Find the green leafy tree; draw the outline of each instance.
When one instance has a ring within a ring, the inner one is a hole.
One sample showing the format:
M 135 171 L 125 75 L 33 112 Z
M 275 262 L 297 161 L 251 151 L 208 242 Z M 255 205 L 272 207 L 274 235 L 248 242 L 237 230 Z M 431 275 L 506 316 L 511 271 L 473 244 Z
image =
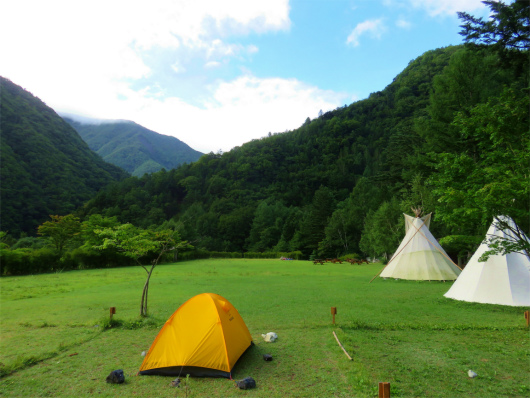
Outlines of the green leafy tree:
M 147 316 L 148 310 L 148 296 L 149 284 L 152 273 L 165 252 L 176 250 L 183 249 L 192 247 L 185 241 L 181 241 L 179 233 L 170 229 L 166 230 L 158 231 L 140 229 L 130 224 L 124 224 L 94 231 L 101 238 L 101 244 L 94 247 L 97 249 L 104 249 L 113 248 L 121 252 L 125 255 L 131 258 L 146 271 L 147 277 L 142 292 L 140 312 L 140 316 Z M 150 267 L 145 265 L 142 261 L 149 257 L 151 261 Z
M 403 236 L 403 225 L 400 204 L 396 197 L 389 202 L 385 202 L 375 211 L 370 211 L 366 217 L 363 231 L 360 243 L 361 250 L 373 257 L 383 256 L 387 260 L 391 254 L 396 250 L 399 245 L 400 240 Z
M 323 240 L 319 242 L 319 252 L 326 256 L 330 255 L 339 256 L 343 253 L 349 253 L 355 249 L 353 249 L 354 243 L 353 239 L 355 232 L 356 217 L 352 216 L 352 207 L 345 207 L 342 205 L 346 202 L 342 202 L 338 205 L 338 209 L 334 211 L 325 229 L 325 236 Z
M 528 215 L 530 211 L 530 178 L 528 166 L 530 162 L 529 99 L 527 95 L 507 88 L 502 96 L 472 109 L 469 115 L 462 113 L 458 114 L 453 124 L 464 138 L 474 140 L 476 145 L 460 153 L 443 153 L 436 156 L 436 172 L 430 178 L 434 196 L 438 199 L 437 216 L 459 234 L 469 235 L 471 231 L 485 230 L 493 218 L 500 222 L 499 216 L 510 216 L 523 228 L 528 228 Z M 511 241 L 497 241 L 490 247 L 495 252 L 503 253 L 522 250 L 529 254 L 528 242 L 514 231 L 514 237 Z
M 460 152 L 470 145 L 474 145 L 474 141 L 464 138 L 451 123 L 458 112 L 468 113 L 471 108 L 480 103 L 486 102 L 491 96 L 498 95 L 503 91 L 503 85 L 511 80 L 504 69 L 498 67 L 498 56 L 487 49 L 473 50 L 462 48 L 452 55 L 449 64 L 442 73 L 434 78 L 433 90 L 428 107 L 429 119 L 420 119 L 417 123 L 418 133 L 426 140 L 428 150 L 438 152 Z
M 228 214 L 224 214 L 219 217 L 218 229 L 224 241 L 223 251 L 234 251 L 243 252 L 245 248 L 245 241 L 249 234 L 255 209 L 251 207 L 242 207 L 236 209 Z
M 295 249 L 301 250 L 304 254 L 308 255 L 314 252 L 316 254 L 319 242 L 325 237 L 325 228 L 335 208 L 335 202 L 332 191 L 325 186 L 321 186 L 315 193 L 311 204 L 304 213 L 304 215 L 300 223 L 300 227 L 293 238 L 294 240 Z
M 277 244 L 273 249 L 275 251 L 289 251 L 294 250 L 291 245 L 291 241 L 292 241 L 298 227 L 303 214 L 302 210 L 297 207 L 290 207 L 288 210 L 288 214 L 282 222 L 281 237 Z
M 439 243 L 444 249 L 448 253 L 456 253 L 458 260 L 458 265 L 461 269 L 464 265 L 464 260 L 467 262 L 470 258 L 472 254 L 476 249 L 483 239 L 484 238 L 480 236 L 460 235 L 449 235 L 439 239 Z
M 435 202 L 429 187 L 426 183 L 426 180 L 422 174 L 416 174 L 411 178 L 409 189 L 403 193 L 401 203 L 401 208 L 408 211 L 412 208 L 421 208 L 424 214 L 427 214 L 435 210 Z
M 278 244 L 281 236 L 284 223 L 288 216 L 289 210 L 281 202 L 273 201 L 263 201 L 257 207 L 248 239 L 248 247 L 250 251 L 263 251 L 271 248 Z
M 486 21 L 481 18 L 477 18 L 465 12 L 458 12 L 458 16 L 462 21 L 461 30 L 460 34 L 464 36 L 466 41 L 481 44 L 494 45 L 503 49 L 530 50 L 530 3 L 527 1 L 514 1 L 508 4 L 501 1 L 483 1 L 491 10 L 490 20 Z
M 9 248 L 9 244 L 7 242 L 7 232 L 1 231 L 0 232 L 0 249 L 5 249 Z
M 526 87 L 528 83 L 528 51 L 530 47 L 530 2 L 525 0 L 506 3 L 502 1 L 483 1 L 490 9 L 490 15 L 489 20 L 474 17 L 464 12 L 459 12 L 458 15 L 462 22 L 460 33 L 466 42 L 482 46 L 489 46 L 500 55 L 503 65 L 515 71 L 516 77 L 522 77 Z
M 117 227 L 120 223 L 118 222 L 117 217 L 106 217 L 99 214 L 93 214 L 81 223 L 81 235 L 84 242 L 84 248 L 91 249 L 92 247 L 100 244 L 100 235 L 95 231 Z
M 77 238 L 81 230 L 81 226 L 79 218 L 71 214 L 64 216 L 54 215 L 50 215 L 51 221 L 47 221 L 38 227 L 38 234 L 49 238 L 60 256 L 63 252 L 67 244 Z
M 496 216 L 493 223 L 494 223 L 497 229 L 507 232 L 502 236 L 495 235 L 486 237 L 489 249 L 478 260 L 483 261 L 487 260 L 489 256 L 497 254 L 504 255 L 508 253 L 519 253 L 525 255 L 530 259 L 530 242 L 522 229 L 519 225 L 510 223 L 507 218 L 500 216 Z
M 319 244 L 319 250 L 327 255 L 337 255 L 340 253 L 355 253 L 359 251 L 359 241 L 360 241 L 365 219 L 370 210 L 374 211 L 379 207 L 382 202 L 389 199 L 385 188 L 373 179 L 364 177 L 360 179 L 348 198 L 338 204 L 336 209 L 333 213 L 325 229 L 325 237 Z
M 337 208 L 333 213 L 328 223 L 325 228 L 325 237 L 319 244 L 319 252 L 326 256 L 339 256 L 342 254 L 357 252 L 358 248 L 358 242 L 361 234 L 362 226 L 362 221 L 365 217 L 365 213 L 362 206 L 355 197 L 351 197 L 338 204 Z

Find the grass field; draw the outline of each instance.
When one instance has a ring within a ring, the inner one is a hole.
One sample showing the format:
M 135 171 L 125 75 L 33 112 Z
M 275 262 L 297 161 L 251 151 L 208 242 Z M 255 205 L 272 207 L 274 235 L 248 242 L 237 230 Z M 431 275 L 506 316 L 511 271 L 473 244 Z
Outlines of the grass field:
M 1 278 L 0 396 L 5 397 L 309 397 L 376 397 L 378 381 L 391 382 L 391 397 L 530 397 L 530 338 L 523 314 L 526 309 L 459 302 L 442 297 L 451 283 L 384 280 L 380 278 L 368 283 L 381 270 L 382 264 L 357 266 L 335 264 L 315 265 L 308 261 L 220 259 L 192 261 L 158 266 L 151 279 L 149 302 L 150 316 L 144 320 L 138 317 L 145 271 L 138 267 L 70 272 L 32 276 Z M 257 389 L 240 391 L 229 379 L 190 378 L 181 389 L 170 387 L 171 377 L 135 376 L 143 359 L 141 352 L 147 350 L 166 319 L 186 300 L 202 292 L 218 293 L 228 299 L 242 315 L 256 344 L 245 353 L 233 371 L 234 380 L 250 376 L 257 381 Z M 123 385 L 105 383 L 106 376 L 114 369 L 123 369 L 127 378 Z M 275 343 L 265 343 L 260 334 L 275 331 L 279 337 Z M 334 330 L 353 361 L 349 361 L 333 337 Z M 109 309 L 116 306 L 115 325 L 109 329 Z M 337 307 L 336 325 L 332 324 L 330 307 Z M 273 362 L 262 361 L 263 353 L 273 354 Z M 469 368 L 479 374 L 474 380 L 467 376 Z

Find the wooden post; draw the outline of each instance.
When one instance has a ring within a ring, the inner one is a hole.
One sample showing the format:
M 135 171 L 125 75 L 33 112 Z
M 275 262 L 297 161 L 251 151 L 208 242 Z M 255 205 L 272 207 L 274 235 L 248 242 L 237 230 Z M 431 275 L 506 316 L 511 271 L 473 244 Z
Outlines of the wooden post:
M 379 398 L 390 398 L 390 383 L 388 382 L 379 382 Z
M 117 313 L 116 312 L 116 307 L 110 307 L 110 318 L 112 321 L 113 314 Z
M 331 307 L 331 313 L 333 317 L 333 324 L 335 324 L 335 316 L 337 313 L 337 308 L 335 307 Z
M 524 314 L 526 322 L 527 327 L 529 327 L 530 325 L 530 313 L 529 311 L 525 311 Z

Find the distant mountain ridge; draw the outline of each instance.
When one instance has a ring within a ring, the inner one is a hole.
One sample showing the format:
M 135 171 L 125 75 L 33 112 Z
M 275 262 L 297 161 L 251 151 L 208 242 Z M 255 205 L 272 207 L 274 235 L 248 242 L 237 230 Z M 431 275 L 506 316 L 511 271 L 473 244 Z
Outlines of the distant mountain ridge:
M 150 130 L 134 122 L 125 120 L 108 120 L 92 119 L 66 114 L 62 114 L 63 119 L 75 129 L 92 150 L 97 153 L 106 161 L 122 168 L 135 176 L 141 177 L 146 173 L 152 173 L 163 169 L 170 170 L 176 168 L 181 164 L 194 162 L 204 154 L 193 149 L 175 137 L 163 135 Z
M 60 117 L 56 112 L 35 96 L 7 79 L 0 77 L 0 121 L 1 133 L 0 137 L 1 157 L 0 179 L 1 228 L 14 236 L 22 232 L 35 235 L 37 226 L 49 219 L 49 215 L 64 215 L 72 212 L 96 194 L 98 190 L 110 183 L 128 177 L 127 173 L 118 167 L 106 162 L 89 148 L 76 131 Z

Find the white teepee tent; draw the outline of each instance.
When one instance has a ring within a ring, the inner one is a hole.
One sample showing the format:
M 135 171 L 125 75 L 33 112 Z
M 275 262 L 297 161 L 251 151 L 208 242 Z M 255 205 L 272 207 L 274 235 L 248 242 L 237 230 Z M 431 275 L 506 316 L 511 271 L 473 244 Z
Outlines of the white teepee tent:
M 399 247 L 382 272 L 380 276 L 384 278 L 390 278 L 414 280 L 456 280 L 461 271 L 452 261 L 439 244 L 428 229 L 430 223 L 431 213 L 422 218 L 417 217 L 415 218 L 404 214 L 405 218 L 406 234 Z
M 530 260 L 526 255 L 519 253 L 509 253 L 505 255 L 491 255 L 486 262 L 478 262 L 482 254 L 489 249 L 486 238 L 479 247 L 449 291 L 443 296 L 454 299 L 464 301 L 513 306 L 530 306 Z M 494 221 L 487 232 L 487 236 L 498 236 L 502 238 L 509 237 L 511 232 L 497 228 Z M 517 227 L 511 218 L 505 217 L 504 221 L 513 227 Z

